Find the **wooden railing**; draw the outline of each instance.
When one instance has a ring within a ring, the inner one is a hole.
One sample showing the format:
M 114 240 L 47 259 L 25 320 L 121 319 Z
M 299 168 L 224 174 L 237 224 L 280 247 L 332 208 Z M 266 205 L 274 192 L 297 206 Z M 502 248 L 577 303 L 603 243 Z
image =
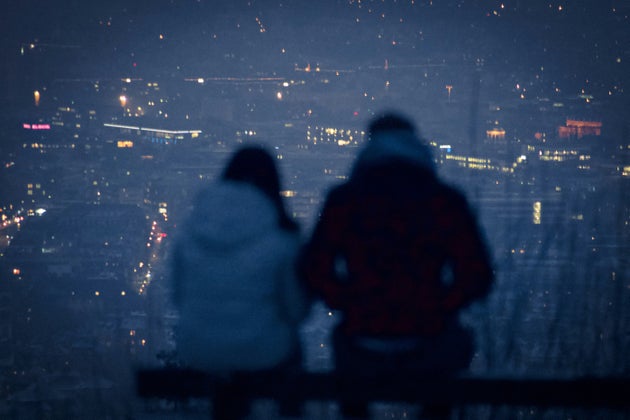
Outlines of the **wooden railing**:
M 139 396 L 175 399 L 198 398 L 208 398 L 213 400 L 215 418 L 232 418 L 224 403 L 238 401 L 241 406 L 257 399 L 272 399 L 281 403 L 300 404 L 307 401 L 347 401 L 364 404 L 375 401 L 399 402 L 453 406 L 472 405 L 509 405 L 547 407 L 598 407 L 619 410 L 630 413 L 630 377 L 585 377 L 558 379 L 544 378 L 488 377 L 429 378 L 400 374 L 389 376 L 364 375 L 360 377 L 346 377 L 333 373 L 315 373 L 305 372 L 281 375 L 265 373 L 241 373 L 232 375 L 228 378 L 219 378 L 198 371 L 179 369 L 146 369 L 137 371 L 137 391 Z

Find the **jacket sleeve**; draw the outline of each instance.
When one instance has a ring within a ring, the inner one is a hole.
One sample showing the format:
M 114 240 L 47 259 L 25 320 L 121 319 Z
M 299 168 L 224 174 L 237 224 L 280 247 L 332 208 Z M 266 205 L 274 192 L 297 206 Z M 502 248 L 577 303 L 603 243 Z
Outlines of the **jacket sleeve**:
M 291 324 L 296 325 L 304 319 L 308 314 L 310 307 L 310 300 L 307 291 L 298 274 L 297 265 L 297 255 L 298 241 L 295 241 L 286 260 L 281 264 L 279 276 L 280 278 L 280 292 L 281 306 L 284 313 L 283 314 Z
M 344 229 L 344 212 L 342 206 L 335 202 L 332 193 L 326 201 L 320 218 L 316 225 L 310 240 L 304 248 L 300 260 L 300 272 L 307 285 L 309 292 L 323 300 L 331 309 L 340 309 L 346 300 L 344 283 L 337 278 L 335 267 L 336 260 L 339 256 L 339 251 Z
M 459 196 L 454 201 L 454 206 L 450 215 L 452 223 L 445 238 L 453 270 L 453 281 L 443 301 L 443 308 L 450 312 L 464 307 L 476 300 L 484 297 L 489 293 L 493 280 L 493 271 L 487 247 L 480 229 L 472 212 L 463 196 Z

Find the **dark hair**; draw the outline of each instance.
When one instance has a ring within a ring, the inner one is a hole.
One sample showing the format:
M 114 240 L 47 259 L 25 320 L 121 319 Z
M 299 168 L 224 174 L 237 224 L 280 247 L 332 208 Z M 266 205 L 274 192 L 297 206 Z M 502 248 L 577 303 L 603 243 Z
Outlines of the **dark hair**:
M 402 130 L 414 133 L 415 132 L 415 128 L 412 122 L 408 119 L 395 113 L 389 112 L 376 117 L 369 125 L 368 132 L 371 135 L 377 132 L 395 130 Z
M 223 173 L 222 179 L 248 183 L 258 188 L 271 199 L 278 212 L 279 222 L 280 227 L 284 229 L 293 231 L 298 230 L 298 224 L 288 216 L 280 195 L 280 185 L 279 174 L 273 158 L 264 148 L 255 146 L 246 146 L 237 151 L 232 157 L 228 163 Z

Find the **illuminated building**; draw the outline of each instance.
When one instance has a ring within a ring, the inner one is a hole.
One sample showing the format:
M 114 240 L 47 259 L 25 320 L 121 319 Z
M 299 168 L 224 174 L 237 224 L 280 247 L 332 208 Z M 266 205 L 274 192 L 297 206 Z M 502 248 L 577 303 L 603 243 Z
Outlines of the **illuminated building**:
M 497 171 L 503 169 L 500 167 L 495 165 L 490 159 L 477 157 L 458 155 L 449 154 L 445 154 L 441 163 L 446 164 L 454 164 L 457 166 L 470 169 L 483 170 L 488 170 Z
M 348 129 L 343 129 L 314 126 L 316 127 L 307 126 L 307 142 L 314 144 L 332 144 L 340 146 L 356 146 L 362 144 L 365 140 L 365 131 Z
M 496 140 L 501 140 L 505 139 L 505 137 L 506 131 L 502 128 L 498 127 L 494 127 L 494 128 L 486 130 L 486 135 L 487 139 Z
M 135 126 L 116 124 L 104 123 L 104 127 L 119 129 L 121 134 L 123 134 L 127 137 L 131 134 L 149 141 L 152 143 L 168 145 L 173 144 L 177 144 L 187 139 L 197 139 L 202 132 L 201 130 L 171 130 L 151 128 Z M 118 147 L 133 147 L 133 142 L 127 138 L 120 139 L 117 143 Z
M 587 121 L 575 120 L 567 119 L 565 126 L 558 126 L 558 138 L 569 138 L 576 137 L 579 139 L 585 136 L 600 136 L 601 134 L 602 123 L 597 121 Z
M 80 136 L 81 124 L 79 120 L 72 125 L 60 123 L 53 118 L 51 123 L 41 121 L 26 121 L 21 124 L 23 131 L 24 129 L 23 144 L 24 148 L 36 149 L 40 153 L 45 153 L 47 149 L 74 149 L 76 146 L 76 141 Z
M 20 234 L 16 236 L 5 254 L 13 262 L 10 268 L 3 267 L 2 275 L 12 274 L 19 275 L 28 281 L 44 276 L 63 277 L 75 276 L 80 279 L 101 279 L 93 282 L 83 281 L 75 284 L 77 294 L 81 290 L 92 296 L 97 285 L 101 294 L 107 291 L 109 296 L 119 296 L 121 290 L 128 288 L 134 278 L 133 265 L 129 258 L 144 258 L 146 253 L 145 238 L 148 228 L 144 211 L 136 205 L 102 204 L 97 205 L 81 204 L 75 204 L 62 210 L 49 210 L 38 222 L 25 224 Z

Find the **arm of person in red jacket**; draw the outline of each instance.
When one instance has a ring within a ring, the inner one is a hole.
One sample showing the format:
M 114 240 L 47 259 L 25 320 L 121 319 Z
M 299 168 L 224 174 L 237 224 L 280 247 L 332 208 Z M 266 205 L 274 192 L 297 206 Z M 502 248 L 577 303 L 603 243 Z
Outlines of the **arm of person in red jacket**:
M 455 200 L 451 218 L 452 223 L 445 238 L 453 271 L 453 281 L 448 290 L 443 303 L 443 308 L 449 312 L 456 311 L 479 299 L 483 298 L 489 293 L 493 280 L 493 271 L 487 247 L 482 233 L 466 201 L 463 196 Z
M 343 212 L 340 207 L 327 201 L 310 240 L 304 248 L 300 260 L 300 269 L 301 275 L 310 291 L 316 296 L 322 299 L 331 309 L 339 309 L 346 300 L 344 296 L 345 287 L 338 277 L 335 267 L 336 259 L 340 257 L 339 250 L 343 233 Z

